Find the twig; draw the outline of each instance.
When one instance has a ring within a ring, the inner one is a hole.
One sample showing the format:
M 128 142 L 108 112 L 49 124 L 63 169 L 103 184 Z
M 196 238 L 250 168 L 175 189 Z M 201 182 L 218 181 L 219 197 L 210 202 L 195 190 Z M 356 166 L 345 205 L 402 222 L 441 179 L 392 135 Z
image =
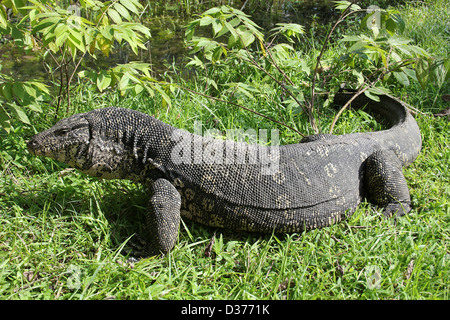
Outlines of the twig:
M 312 124 L 315 124 L 315 121 L 313 117 L 312 112 L 301 103 L 294 95 L 291 91 L 286 89 L 285 84 L 277 79 L 265 69 L 259 65 L 257 61 L 252 57 L 247 47 L 242 39 L 240 35 L 239 36 L 244 48 L 248 55 L 249 59 L 241 58 L 243 60 L 252 64 L 257 68 L 262 71 L 267 75 L 281 87 L 308 115 Z M 268 53 L 272 61 L 272 65 L 274 65 L 277 70 L 283 75 L 283 79 L 285 79 L 293 86 L 295 85 L 290 78 L 279 68 L 271 54 L 266 45 L 264 45 L 263 41 L 260 41 L 263 46 L 264 46 L 264 50 Z M 249 109 L 240 105 L 236 104 L 237 106 L 245 109 L 259 115 L 264 117 L 272 121 L 280 124 L 289 128 L 293 130 L 299 134 L 304 137 L 304 135 L 297 130 L 281 122 L 280 122 L 256 112 L 256 111 Z M 229 103 L 231 102 L 223 101 Z
M 330 127 L 329 133 L 331 134 L 338 119 L 343 112 L 360 94 L 364 92 L 368 89 L 379 80 L 381 76 L 380 76 L 373 82 L 368 86 L 364 88 L 363 87 L 365 84 L 367 80 L 366 80 L 358 90 L 352 97 L 352 98 L 348 100 L 346 104 L 341 108 L 334 118 Z
M 306 136 L 296 129 L 284 123 L 267 116 L 259 112 L 241 105 L 233 102 L 228 101 L 218 98 L 214 97 L 195 91 L 195 90 L 184 87 L 177 84 L 172 84 L 183 90 L 185 90 L 192 93 L 217 101 L 233 105 L 258 115 L 273 122 L 277 123 L 297 133 L 303 137 L 305 137 Z
M 302 104 L 290 94 L 290 91 L 285 88 L 284 83 L 279 84 L 285 91 L 289 91 L 288 94 L 295 99 L 295 100 L 303 110 L 307 113 L 310 120 L 310 122 L 312 126 L 315 131 L 317 130 L 317 125 L 315 121 L 311 107 L 311 106 L 307 107 Z M 263 43 L 263 45 L 271 60 L 272 65 L 274 66 L 293 87 L 295 86 L 293 82 L 290 78 L 278 65 L 270 52 L 269 48 L 265 45 Z
M 412 59 L 408 59 L 393 63 L 394 64 L 398 63 L 400 64 L 396 66 L 393 68 L 389 68 L 392 66 L 388 65 L 386 69 L 386 70 L 380 73 L 377 78 L 364 88 L 369 79 L 366 79 L 357 91 L 352 97 L 351 99 L 347 101 L 345 105 L 341 108 L 334 118 L 330 127 L 329 133 L 331 134 L 338 119 L 343 112 L 351 103 L 353 101 L 361 94 L 373 86 L 383 77 L 387 74 L 398 68 L 400 68 L 408 64 L 409 64 Z M 389 59 L 389 55 L 388 53 L 387 60 Z M 372 75 L 377 71 L 375 71 L 370 75 Z
M 315 67 L 314 70 L 312 81 L 311 90 L 311 101 L 310 105 L 311 113 L 312 113 L 314 109 L 315 97 L 315 86 L 317 74 L 321 59 L 323 55 L 328 42 L 331 36 L 338 24 L 342 22 L 348 15 L 347 13 L 350 9 L 353 4 L 357 2 L 354 0 L 349 5 L 341 14 L 340 16 L 328 33 L 326 38 L 324 42 L 318 57 L 317 58 L 317 62 Z M 317 132 L 318 134 L 318 128 L 313 128 L 316 134 Z
M 72 73 L 68 79 L 67 83 L 68 89 L 67 87 L 67 91 L 69 94 L 69 90 L 70 84 L 78 68 L 85 56 L 89 49 L 86 49 L 83 53 L 77 64 L 76 64 Z M 98 27 L 104 16 L 110 7 L 114 5 L 117 1 L 118 0 L 114 1 L 113 1 L 106 10 L 104 10 L 98 21 L 98 22 L 96 25 L 96 27 Z M 70 103 L 70 98 L 68 95 L 68 103 L 67 112 L 69 111 Z
M 354 226 L 349 226 L 350 228 L 355 229 L 363 229 L 370 228 L 368 229 L 375 227 L 373 226 L 363 226 L 358 225 Z
M 283 88 L 288 95 L 300 106 L 301 106 L 304 111 L 309 115 L 309 113 L 307 109 L 305 109 L 305 107 L 294 95 L 291 91 L 286 89 L 284 84 L 277 79 L 275 77 L 262 67 L 249 55 L 249 59 L 242 58 L 243 60 L 248 62 L 252 64 L 257 68 L 262 71 L 267 75 L 282 88 Z M 249 52 L 246 47 L 244 47 L 247 52 L 248 54 Z M 303 134 L 300 135 L 304 136 Z M 299 133 L 298 130 L 297 133 Z
M 242 12 L 245 7 L 248 1 L 249 0 L 246 0 L 242 6 L 240 10 L 241 10 Z

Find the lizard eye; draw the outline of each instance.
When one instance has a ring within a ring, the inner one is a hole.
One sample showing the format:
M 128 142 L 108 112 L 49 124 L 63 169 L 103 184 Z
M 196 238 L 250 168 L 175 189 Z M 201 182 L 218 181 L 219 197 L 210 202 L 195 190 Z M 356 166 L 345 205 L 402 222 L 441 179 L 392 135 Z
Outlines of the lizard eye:
M 56 130 L 55 129 L 54 135 L 57 136 L 61 136 L 66 134 L 71 130 L 68 128 L 64 128 Z

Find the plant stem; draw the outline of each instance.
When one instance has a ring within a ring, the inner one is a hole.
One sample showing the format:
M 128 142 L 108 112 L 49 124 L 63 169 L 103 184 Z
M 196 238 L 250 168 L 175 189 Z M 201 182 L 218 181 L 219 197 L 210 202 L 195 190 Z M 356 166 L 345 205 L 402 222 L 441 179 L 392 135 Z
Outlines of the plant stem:
M 85 49 L 85 50 L 75 66 L 73 71 L 67 81 L 67 93 L 69 93 L 70 84 L 81 62 L 84 58 L 89 49 Z M 98 27 L 104 16 L 110 7 L 111 7 L 119 0 L 116 0 L 112 2 L 107 9 L 102 12 L 102 14 L 98 20 L 98 21 L 95 27 Z M 70 98 L 68 94 L 68 101 L 67 112 L 69 111 L 70 105 Z
M 257 68 L 262 71 L 267 75 L 283 89 L 284 89 L 287 94 L 300 106 L 301 106 L 304 111 L 309 115 L 310 114 L 306 108 L 295 96 L 291 91 L 286 89 L 284 84 L 280 81 L 277 79 L 271 74 L 257 63 L 251 56 L 249 51 L 248 51 L 246 47 L 243 48 L 247 51 L 249 58 L 250 59 L 246 59 L 242 58 L 243 60 L 252 64 Z M 300 135 L 304 136 L 303 134 Z
M 259 112 L 241 105 L 233 102 L 228 101 L 218 98 L 214 97 L 195 91 L 195 90 L 184 87 L 177 84 L 171 84 L 181 89 L 213 100 L 225 103 L 230 104 L 248 111 L 253 113 L 264 118 L 281 125 L 297 133 L 303 137 L 305 137 L 305 135 L 296 129 L 284 123 L 267 116 Z
M 364 92 L 375 85 L 379 80 L 387 74 L 397 69 L 407 65 L 411 63 L 415 59 L 406 59 L 401 61 L 395 62 L 390 65 L 388 65 L 386 69 L 379 74 L 377 78 L 364 88 L 369 79 L 366 79 L 355 94 L 339 111 L 334 118 L 330 127 L 329 133 L 331 134 L 338 119 L 343 112 L 357 96 Z M 387 57 L 387 61 L 389 61 L 390 51 Z M 416 109 L 412 112 L 421 112 Z M 374 72 L 370 75 L 372 75 L 376 72 Z M 391 66 L 394 65 L 394 67 Z
M 298 101 L 289 90 L 286 89 L 284 83 L 282 83 L 278 82 L 282 89 L 286 92 L 292 97 L 308 116 L 310 120 L 311 125 L 316 132 L 317 128 L 317 125 L 312 111 L 311 106 L 306 106 Z M 284 79 L 286 79 L 294 88 L 294 84 L 293 82 L 290 78 L 278 65 L 270 52 L 269 48 L 263 43 L 265 50 L 269 56 L 271 60 L 271 64 L 283 75 Z M 262 70 L 267 73 L 265 69 Z
M 326 38 L 323 44 L 317 60 L 316 66 L 315 66 L 312 80 L 311 91 L 311 97 L 310 110 L 311 114 L 312 114 L 314 110 L 315 96 L 315 87 L 317 74 L 321 59 L 324 53 L 326 47 L 332 34 L 339 23 L 340 23 L 349 15 L 347 14 L 350 9 L 352 5 L 356 3 L 356 0 L 353 0 L 348 6 L 341 14 L 336 22 L 333 26 L 328 33 Z M 315 133 L 319 133 L 319 132 L 318 128 L 313 126 Z
M 364 86 L 367 82 L 368 79 L 364 82 L 353 96 L 346 103 L 339 111 L 333 119 L 332 123 L 330 127 L 329 133 L 332 134 L 335 125 L 338 119 L 343 112 L 359 95 L 363 93 L 377 83 L 387 72 L 382 72 L 375 80 L 365 87 Z

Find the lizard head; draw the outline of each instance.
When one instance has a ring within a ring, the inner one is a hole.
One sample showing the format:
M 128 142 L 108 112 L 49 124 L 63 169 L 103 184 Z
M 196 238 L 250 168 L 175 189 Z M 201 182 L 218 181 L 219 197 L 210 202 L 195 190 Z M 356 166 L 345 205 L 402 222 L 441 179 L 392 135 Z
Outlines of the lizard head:
M 88 121 L 85 118 L 83 114 L 76 114 L 68 118 L 62 120 L 49 129 L 35 135 L 27 143 L 27 147 L 30 153 L 40 156 L 48 157 L 65 163 L 72 167 L 78 168 L 82 167 L 85 157 L 82 156 L 83 152 L 88 149 L 90 138 L 90 129 Z

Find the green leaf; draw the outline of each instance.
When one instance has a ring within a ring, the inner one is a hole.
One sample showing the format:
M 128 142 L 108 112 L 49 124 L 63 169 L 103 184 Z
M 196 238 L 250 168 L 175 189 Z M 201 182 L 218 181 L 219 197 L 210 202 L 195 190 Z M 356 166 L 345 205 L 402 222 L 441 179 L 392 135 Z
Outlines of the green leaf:
M 344 35 L 342 39 L 339 41 L 346 42 L 351 42 L 360 41 L 361 39 L 361 37 L 359 36 L 350 36 Z
M 82 33 L 78 30 L 72 28 L 68 28 L 69 34 L 70 32 L 69 37 L 70 41 L 76 46 L 78 50 L 83 51 L 85 50 L 84 42 Z
M 102 36 L 108 40 L 113 40 L 114 36 L 114 28 L 111 26 L 107 25 L 107 26 L 102 27 L 99 29 Z
M 244 47 L 248 47 L 250 44 L 254 42 L 255 38 L 255 36 L 249 32 L 242 32 L 244 33 L 240 33 L 240 40 L 241 40 Z
M 33 86 L 28 83 L 23 83 L 23 88 L 25 92 L 25 100 L 34 100 L 36 99 L 38 95 L 37 94 L 37 90 Z
M 0 7 L 0 27 L 6 29 L 8 25 L 8 21 L 6 11 L 4 6 L 2 4 Z
M 352 2 L 346 1 L 333 1 L 335 4 L 335 8 L 339 10 L 345 10 L 351 3 Z M 353 11 L 361 9 L 361 7 L 355 4 L 352 4 L 350 8 L 351 11 Z
M 198 67 L 205 68 L 205 65 L 195 54 L 192 59 L 191 57 L 191 61 L 186 64 L 186 66 L 193 66 Z
M 212 56 L 212 62 L 214 62 L 218 61 L 224 52 L 226 53 L 226 49 L 225 51 L 221 46 L 218 46 L 218 47 L 214 49 Z
M 412 69 L 408 68 L 404 67 L 406 68 L 403 68 L 403 70 L 407 76 L 415 81 L 418 81 L 416 75 L 415 71 Z
M 54 31 L 56 39 L 57 38 L 65 35 L 67 38 L 68 26 L 65 24 L 59 24 L 55 29 Z
M 304 27 L 301 25 L 293 23 L 276 23 L 277 27 L 272 29 L 271 32 L 278 32 L 287 34 L 289 37 L 293 35 L 297 35 L 304 34 Z
M 412 39 L 408 39 L 400 36 L 392 36 L 387 39 L 388 44 L 389 44 L 396 47 L 406 45 L 412 41 Z
M 2 107 L 0 110 L 0 128 L 2 128 L 9 134 L 11 130 L 12 127 L 10 122 L 10 118 L 6 112 Z
M 352 72 L 352 74 L 356 77 L 358 81 L 358 85 L 362 85 L 364 82 L 364 77 L 362 72 L 355 69 L 353 69 Z
M 120 0 L 120 3 L 127 9 L 135 14 L 138 14 L 139 12 L 138 8 L 142 8 L 142 7 L 138 1 L 126 0 Z
M 232 35 L 236 40 L 239 38 L 237 33 L 233 26 L 233 25 L 226 21 L 224 23 L 225 26 Z
M 40 105 L 36 103 L 32 103 L 28 105 L 27 104 L 27 108 L 31 110 L 32 111 L 38 112 L 41 113 L 43 112 L 42 108 L 39 106 Z
M 428 82 L 429 78 L 429 64 L 427 60 L 425 59 L 420 59 L 416 62 L 415 69 L 417 79 L 422 87 L 423 88 L 425 88 Z
M 214 19 L 212 23 L 212 25 L 214 36 L 215 36 L 220 32 L 223 27 L 223 26 L 220 19 Z
M 141 33 L 147 37 L 151 37 L 150 29 L 146 27 L 145 26 L 138 23 L 129 23 L 125 24 L 125 27 L 128 27 L 132 29 Z
M 131 75 L 127 72 L 125 72 L 120 79 L 118 86 L 119 90 L 122 92 L 123 92 L 128 88 L 130 80 L 129 76 Z
M 395 21 L 396 27 L 402 34 L 405 29 L 405 23 L 401 16 L 398 14 L 396 13 L 392 15 L 391 16 L 389 20 Z
M 431 68 L 433 77 L 436 80 L 438 87 L 441 87 L 448 78 L 449 77 L 450 63 L 450 59 L 446 58 L 448 59 L 441 59 L 434 61 Z
M 99 36 L 101 37 L 97 37 L 96 41 L 98 46 L 104 55 L 108 57 L 112 46 L 112 42 L 110 41 L 109 41 L 103 37 Z
M 242 21 L 240 18 L 236 17 L 234 18 L 228 22 L 232 27 L 235 27 L 239 25 Z
M 221 12 L 221 8 L 217 7 L 214 7 L 204 12 L 203 15 L 213 15 L 217 13 Z
M 374 101 L 379 102 L 380 100 L 380 98 L 375 94 L 374 94 L 373 90 L 369 89 L 365 91 L 364 90 L 364 94 L 370 99 Z
M 137 83 L 134 87 L 133 92 L 134 90 L 134 95 L 138 95 L 140 93 L 144 90 L 144 87 L 142 85 L 138 84 Z
M 8 103 L 7 105 L 10 110 L 15 116 L 18 120 L 26 124 L 30 124 L 30 122 L 26 114 L 22 108 L 16 104 L 14 103 Z
M 398 62 L 402 61 L 402 59 L 396 52 L 392 51 L 391 54 L 391 55 L 390 59 L 396 62 Z
M 6 101 L 11 101 L 13 98 L 13 88 L 11 83 L 4 83 L 0 88 L 1 89 L 0 92 L 2 96 L 3 96 L 8 100 Z
M 443 63 L 445 70 L 445 80 L 448 80 L 450 77 L 450 60 L 449 58 L 445 58 Z
M 14 82 L 12 85 L 12 87 L 14 95 L 22 100 L 24 99 L 25 91 L 23 87 L 22 83 L 18 82 Z
M 363 53 L 365 45 L 366 44 L 362 41 L 357 41 L 359 42 L 356 42 L 351 46 L 347 49 L 348 54 L 349 53 L 359 51 L 359 54 Z
M 397 28 L 397 25 L 393 19 L 388 19 L 385 24 L 386 30 L 391 36 L 395 35 L 395 32 Z
M 371 29 L 373 33 L 375 39 L 377 38 L 380 32 L 380 30 L 378 26 L 378 24 L 374 23 L 371 27 Z
M 35 81 L 30 81 L 29 83 L 40 90 L 41 92 L 46 94 L 50 94 L 50 92 L 48 86 L 43 83 Z
M 111 8 L 107 11 L 108 16 L 117 24 L 123 23 L 121 17 L 117 11 Z
M 171 100 L 169 96 L 167 94 L 161 87 L 159 84 L 152 84 L 152 88 L 156 90 L 161 96 L 162 97 L 164 102 L 170 107 L 171 107 Z
M 96 82 L 98 88 L 100 92 L 101 92 L 110 85 L 111 81 L 111 75 L 106 72 L 107 71 L 102 70 L 98 76 Z
M 131 20 L 131 17 L 128 11 L 123 5 L 119 3 L 115 3 L 114 6 L 115 10 L 125 19 L 129 21 Z
M 62 20 L 62 18 L 58 15 L 59 16 L 47 18 L 41 21 L 36 25 L 33 28 L 33 32 L 36 33 L 43 31 L 48 28 L 51 29 L 56 27 Z
M 410 85 L 410 83 L 408 77 L 406 73 L 402 71 L 394 71 L 393 74 L 397 81 L 401 84 L 406 87 Z
M 198 25 L 202 26 L 206 26 L 212 23 L 215 19 L 213 17 L 209 16 L 205 16 L 200 19 L 200 24 Z

